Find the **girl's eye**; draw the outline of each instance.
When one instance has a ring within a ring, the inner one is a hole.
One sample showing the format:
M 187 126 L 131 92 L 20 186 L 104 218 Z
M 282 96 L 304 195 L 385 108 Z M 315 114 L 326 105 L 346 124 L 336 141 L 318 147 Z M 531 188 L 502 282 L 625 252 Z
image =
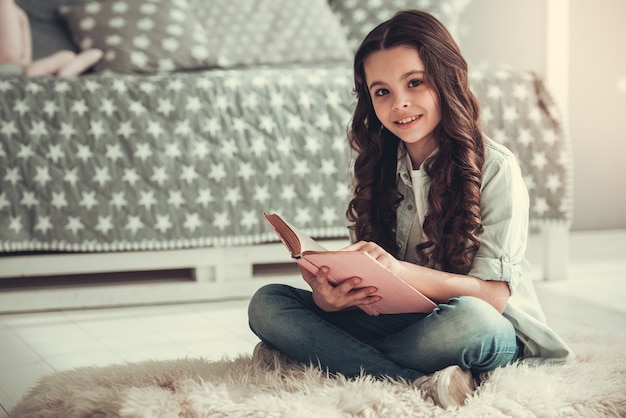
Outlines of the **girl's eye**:
M 409 87 L 416 87 L 420 86 L 423 82 L 423 80 L 416 79 L 409 81 Z
M 375 96 L 383 96 L 389 93 L 390 92 L 386 89 L 382 89 L 382 88 L 375 91 Z

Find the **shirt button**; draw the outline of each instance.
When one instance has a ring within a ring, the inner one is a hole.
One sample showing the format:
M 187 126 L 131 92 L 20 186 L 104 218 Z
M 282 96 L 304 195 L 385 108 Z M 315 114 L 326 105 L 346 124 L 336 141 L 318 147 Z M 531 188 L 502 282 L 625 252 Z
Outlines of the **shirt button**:
M 397 244 L 398 249 L 402 248 L 402 243 L 398 241 Z
M 413 210 L 413 205 L 408 205 L 407 209 L 410 211 Z
M 510 261 L 510 257 L 507 255 L 505 255 L 502 260 L 504 261 L 502 262 L 509 263 Z
M 405 180 L 408 179 L 408 174 L 404 173 L 402 176 Z

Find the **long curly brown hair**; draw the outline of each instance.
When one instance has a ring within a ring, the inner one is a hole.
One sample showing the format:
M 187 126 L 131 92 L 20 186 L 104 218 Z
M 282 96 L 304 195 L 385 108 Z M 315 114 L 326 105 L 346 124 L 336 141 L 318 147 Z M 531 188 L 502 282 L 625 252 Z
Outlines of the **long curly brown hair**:
M 374 52 L 399 46 L 415 47 L 425 66 L 425 83 L 429 84 L 438 95 L 441 120 L 434 133 L 439 150 L 421 166 L 432 180 L 428 197 L 429 208 L 422 227 L 428 240 L 415 248 L 420 263 L 446 271 L 465 274 L 470 270 L 474 256 L 480 245 L 479 236 L 483 229 L 480 208 L 480 193 L 484 155 L 484 141 L 479 123 L 480 111 L 478 101 L 469 88 L 467 64 L 454 40 L 444 26 L 430 14 L 420 11 L 411 10 L 401 12 L 375 28 L 366 36 L 356 53 L 354 63 L 355 94 L 358 98 L 349 133 L 350 145 L 356 153 L 354 164 L 354 194 L 346 212 L 348 220 L 354 223 L 356 239 L 376 242 L 392 254 L 396 254 L 398 249 L 395 239 L 398 205 L 404 198 L 397 189 L 397 167 L 399 138 L 385 129 L 377 118 L 365 80 L 364 61 Z

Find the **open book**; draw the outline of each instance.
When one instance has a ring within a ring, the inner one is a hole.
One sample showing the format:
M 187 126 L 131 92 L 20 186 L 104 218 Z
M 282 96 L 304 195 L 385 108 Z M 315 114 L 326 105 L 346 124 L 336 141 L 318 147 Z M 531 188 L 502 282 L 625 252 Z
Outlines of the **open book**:
M 287 222 L 277 214 L 270 214 L 262 213 L 288 250 L 294 260 L 301 266 L 315 275 L 322 266 L 327 266 L 329 270 L 329 280 L 336 285 L 352 277 L 359 277 L 363 280 L 359 287 L 375 286 L 378 290 L 375 294 L 381 297 L 380 301 L 372 304 L 358 306 L 369 315 L 430 312 L 435 308 L 436 304 L 417 290 L 395 275 L 366 252 L 344 251 L 328 251 L 309 236 Z

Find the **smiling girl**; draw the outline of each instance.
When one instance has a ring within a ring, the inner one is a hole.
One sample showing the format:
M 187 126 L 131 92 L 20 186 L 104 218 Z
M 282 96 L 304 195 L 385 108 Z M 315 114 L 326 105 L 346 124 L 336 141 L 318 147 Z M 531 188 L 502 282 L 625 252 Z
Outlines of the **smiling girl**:
M 313 292 L 273 284 L 259 289 L 249 304 L 250 328 L 262 339 L 253 354 L 258 362 L 270 364 L 280 360 L 314 364 L 328 371 L 354 377 L 364 373 L 379 378 L 401 379 L 415 385 L 426 397 L 442 407 L 461 405 L 475 390 L 474 377 L 519 360 L 539 362 L 569 360 L 573 355 L 565 343 L 547 326 L 531 280 L 525 256 L 528 224 L 528 194 L 516 159 L 509 150 L 485 137 L 480 130 L 479 104 L 469 87 L 467 64 L 446 28 L 431 15 L 418 11 L 404 11 L 375 28 L 363 41 L 354 60 L 355 91 L 358 98 L 348 139 L 356 155 L 354 167 L 354 194 L 347 211 L 355 242 L 344 250 L 367 252 L 400 277 L 438 304 L 433 312 L 370 316 L 353 307 L 379 301 L 375 287 L 359 288 L 360 278 L 355 277 L 335 287 L 329 284 L 324 267 L 317 275 L 301 272 Z

